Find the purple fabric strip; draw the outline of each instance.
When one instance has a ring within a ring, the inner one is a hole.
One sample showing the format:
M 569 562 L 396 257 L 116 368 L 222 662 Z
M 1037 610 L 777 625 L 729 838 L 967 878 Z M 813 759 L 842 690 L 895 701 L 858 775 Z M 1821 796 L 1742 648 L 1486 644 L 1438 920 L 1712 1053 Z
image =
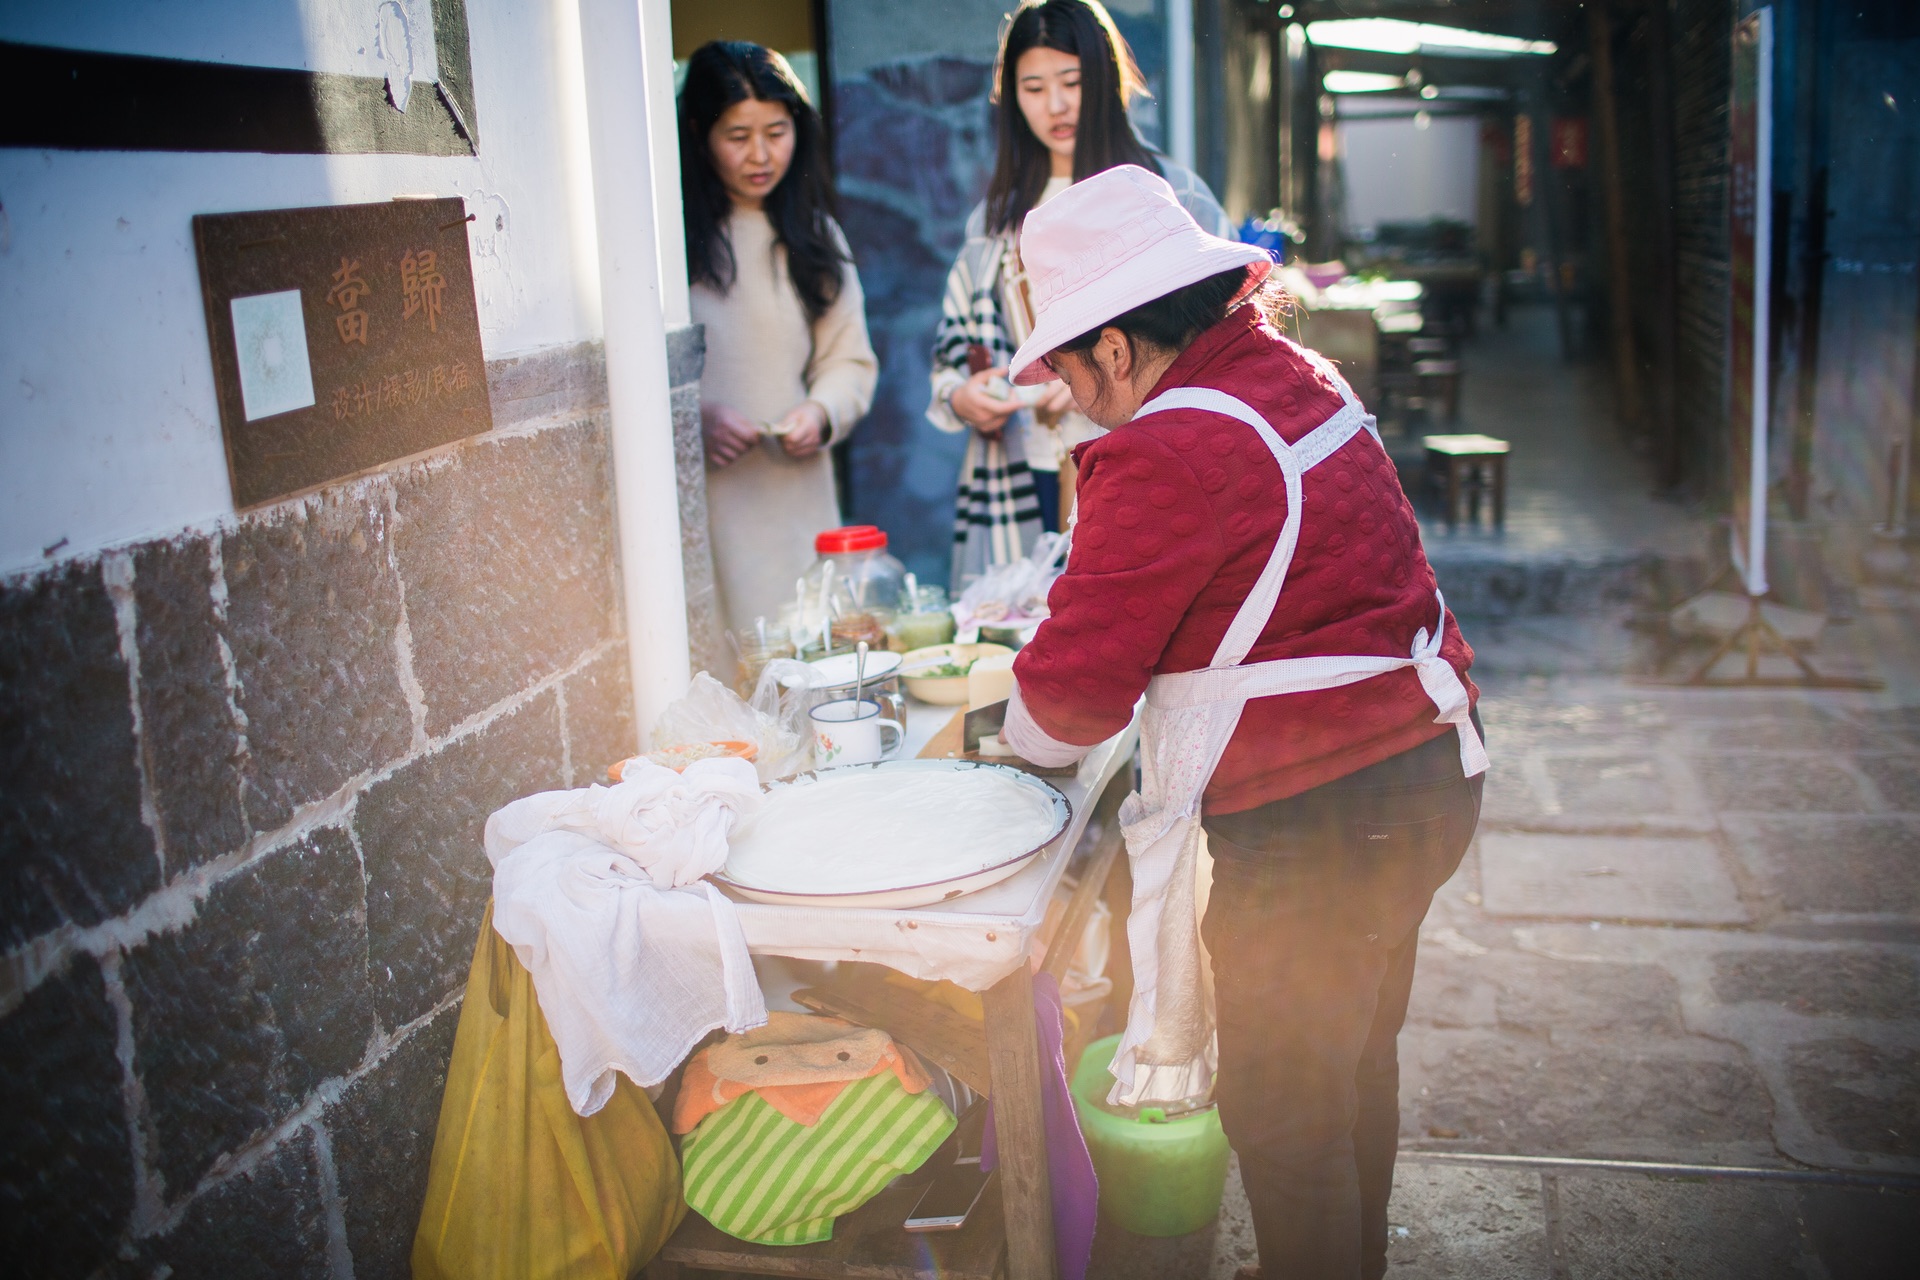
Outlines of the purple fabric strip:
M 1034 976 L 1034 1003 L 1044 1067 L 1043 1105 L 1059 1280 L 1085 1280 L 1097 1221 L 1098 1185 L 1093 1163 L 1076 1118 L 1065 1064 L 1062 1004 L 1056 981 L 1044 972 Z M 997 1164 L 997 1137 L 990 1102 L 982 1155 L 982 1167 L 991 1171 Z

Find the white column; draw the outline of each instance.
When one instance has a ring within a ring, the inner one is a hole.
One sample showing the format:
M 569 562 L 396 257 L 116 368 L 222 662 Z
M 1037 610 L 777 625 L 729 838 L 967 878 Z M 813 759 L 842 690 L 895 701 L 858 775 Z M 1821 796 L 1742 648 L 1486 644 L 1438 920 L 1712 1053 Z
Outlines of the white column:
M 650 121 L 649 67 L 638 0 L 579 0 L 579 4 L 608 382 L 621 571 L 636 723 L 642 742 L 664 705 L 685 691 L 690 674 L 673 429 L 668 376 Z
M 1195 168 L 1195 98 L 1192 0 L 1167 0 L 1166 135 L 1168 153 L 1176 162 L 1189 168 Z
M 680 328 L 691 321 L 683 222 L 676 105 L 672 75 L 673 49 L 670 0 L 642 0 L 643 44 L 649 72 L 647 94 L 652 155 L 660 283 L 666 325 Z

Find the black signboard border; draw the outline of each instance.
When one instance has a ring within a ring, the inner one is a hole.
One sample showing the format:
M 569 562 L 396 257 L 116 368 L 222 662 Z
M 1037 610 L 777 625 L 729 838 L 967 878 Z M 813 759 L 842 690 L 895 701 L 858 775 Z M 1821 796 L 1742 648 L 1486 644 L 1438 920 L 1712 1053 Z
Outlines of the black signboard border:
M 389 103 L 383 78 L 78 50 L 0 41 L 0 146 L 84 150 L 346 154 L 478 155 L 479 140 L 465 0 L 431 0 L 440 79 L 429 92 L 421 85 L 402 114 Z

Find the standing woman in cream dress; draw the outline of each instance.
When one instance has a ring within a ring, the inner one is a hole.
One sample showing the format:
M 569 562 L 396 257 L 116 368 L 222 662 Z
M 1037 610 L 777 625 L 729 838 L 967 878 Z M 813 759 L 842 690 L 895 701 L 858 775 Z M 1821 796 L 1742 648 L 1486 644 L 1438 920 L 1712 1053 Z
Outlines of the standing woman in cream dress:
M 684 210 L 693 320 L 704 325 L 707 355 L 701 388 L 711 534 L 719 593 L 727 627 L 751 629 L 757 616 L 773 617 L 813 560 L 813 535 L 841 524 L 829 446 L 843 442 L 871 405 L 878 365 L 868 338 L 860 285 L 844 235 L 835 221 L 818 117 L 784 57 L 763 47 L 741 41 L 714 41 L 693 53 L 678 101 Z

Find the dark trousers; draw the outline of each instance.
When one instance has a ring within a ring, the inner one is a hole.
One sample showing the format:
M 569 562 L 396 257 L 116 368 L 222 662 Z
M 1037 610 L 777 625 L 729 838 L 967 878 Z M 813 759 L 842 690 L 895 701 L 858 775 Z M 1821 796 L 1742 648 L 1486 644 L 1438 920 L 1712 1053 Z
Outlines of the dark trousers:
M 1033 468 L 1031 472 L 1037 503 L 1040 509 L 1043 529 L 1048 532 L 1059 532 L 1061 527 L 1060 516 L 1060 485 L 1058 472 Z
M 1220 1061 L 1217 1102 L 1250 1202 L 1264 1280 L 1376 1280 L 1386 1271 L 1387 1213 L 1399 1130 L 1397 1036 L 1406 1014 L 1419 930 L 1434 893 L 1456 870 L 1477 824 L 1482 778 L 1463 778 L 1455 733 L 1303 794 L 1248 811 L 1205 819 L 1215 876 L 1203 930 L 1215 975 Z

